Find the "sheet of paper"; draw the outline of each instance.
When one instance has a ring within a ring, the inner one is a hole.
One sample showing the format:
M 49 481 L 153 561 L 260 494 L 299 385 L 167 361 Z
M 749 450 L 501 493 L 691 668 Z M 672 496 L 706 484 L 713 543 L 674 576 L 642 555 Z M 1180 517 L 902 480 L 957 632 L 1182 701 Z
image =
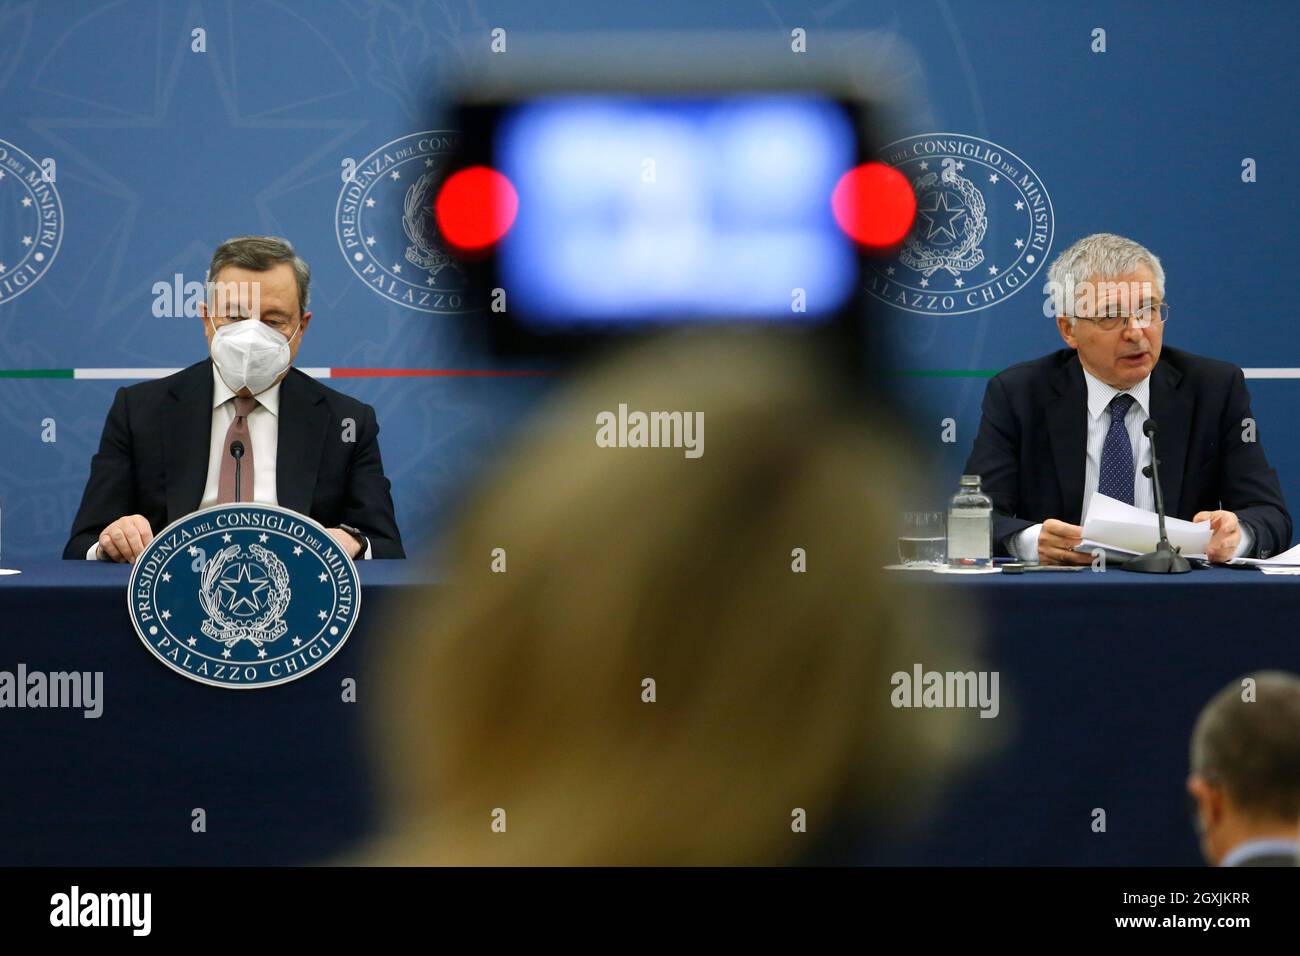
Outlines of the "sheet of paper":
M 1090 552 L 1100 549 L 1105 551 L 1108 558 L 1133 556 L 1140 553 L 1129 549 L 1112 546 L 1085 537 L 1080 544 L 1075 550 L 1083 552 Z
M 1230 559 L 1227 563 L 1231 565 L 1264 566 L 1264 565 L 1285 567 L 1290 566 L 1300 566 L 1300 545 L 1287 551 L 1266 559 L 1239 557 Z
M 1083 541 L 1075 550 L 1087 551 L 1098 545 L 1123 553 L 1140 554 L 1155 551 L 1159 540 L 1158 516 L 1153 512 L 1148 512 L 1099 493 L 1093 493 L 1083 524 Z M 1194 523 L 1186 520 L 1166 517 L 1166 533 L 1172 546 L 1180 549 L 1183 556 L 1203 558 L 1213 533 L 1209 522 Z
M 1271 575 L 1287 575 L 1300 576 L 1300 566 L 1272 566 L 1265 564 L 1260 564 L 1255 566 L 1263 573 Z
M 1120 562 L 1130 557 L 1136 556 L 1139 552 L 1123 548 L 1119 548 L 1086 538 L 1084 538 L 1079 546 L 1074 549 L 1080 552 L 1091 553 L 1099 549 L 1104 550 L 1107 561 Z M 1198 553 L 1187 554 L 1182 554 L 1196 565 L 1209 564 L 1206 553 Z

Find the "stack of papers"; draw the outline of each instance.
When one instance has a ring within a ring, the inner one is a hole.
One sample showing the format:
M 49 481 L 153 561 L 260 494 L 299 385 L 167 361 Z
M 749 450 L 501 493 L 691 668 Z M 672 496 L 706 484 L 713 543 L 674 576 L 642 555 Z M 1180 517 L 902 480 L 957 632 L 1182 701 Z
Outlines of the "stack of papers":
M 1258 566 L 1262 570 L 1269 571 L 1271 568 L 1271 573 L 1300 573 L 1300 544 L 1290 550 L 1266 559 L 1238 557 L 1231 558 L 1227 563 L 1231 565 Z M 1287 572 L 1286 568 L 1295 568 L 1295 571 Z
M 1083 539 L 1075 551 L 1090 552 L 1102 547 L 1108 555 L 1131 556 L 1155 551 L 1159 542 L 1158 515 L 1094 492 L 1082 525 Z M 1213 533 L 1209 521 L 1195 523 L 1182 519 L 1166 517 L 1166 532 L 1171 546 L 1181 549 L 1183 557 L 1205 560 L 1207 548 Z M 1300 565 L 1300 546 L 1296 551 L 1295 564 Z

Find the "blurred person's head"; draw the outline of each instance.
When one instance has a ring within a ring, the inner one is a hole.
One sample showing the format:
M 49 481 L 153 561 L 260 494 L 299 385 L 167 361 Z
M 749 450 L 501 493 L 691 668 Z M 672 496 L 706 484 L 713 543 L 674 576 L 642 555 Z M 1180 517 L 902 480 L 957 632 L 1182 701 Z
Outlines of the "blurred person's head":
M 798 351 L 745 333 L 721 336 L 686 335 L 640 348 L 594 370 L 559 393 L 485 478 L 447 543 L 451 582 L 401 609 L 379 687 L 389 709 L 380 732 L 389 765 L 392 823 L 376 854 L 379 862 L 425 864 L 741 864 L 808 860 L 862 820 L 880 822 L 919 797 L 952 761 L 961 726 L 992 732 L 973 712 L 892 709 L 891 673 L 912 668 L 979 667 L 971 639 L 979 631 L 966 616 L 959 636 L 950 609 L 916 601 L 906 581 L 881 569 L 895 558 L 895 521 L 903 489 L 916 480 L 889 419 L 865 425 L 843 396 Z M 618 408 L 702 413 L 706 439 L 697 458 L 678 448 L 599 447 L 596 431 Z M 960 661 L 942 638 L 962 637 Z M 806 814 L 807 833 L 794 832 L 800 808 Z
M 1300 678 L 1284 672 L 1263 672 L 1251 676 L 1253 687 L 1244 686 L 1242 681 L 1233 682 L 1217 694 L 1202 710 L 1192 735 L 1190 755 L 1191 772 L 1186 786 L 1196 805 L 1195 820 L 1205 860 L 1216 866 L 1235 848 L 1249 841 L 1271 839 L 1300 842 Z

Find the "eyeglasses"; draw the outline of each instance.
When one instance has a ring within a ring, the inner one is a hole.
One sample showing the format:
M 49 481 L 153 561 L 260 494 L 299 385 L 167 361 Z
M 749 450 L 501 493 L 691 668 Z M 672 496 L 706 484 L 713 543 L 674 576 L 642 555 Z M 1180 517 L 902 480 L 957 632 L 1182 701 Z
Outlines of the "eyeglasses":
M 1169 320 L 1170 304 L 1161 302 L 1141 309 L 1135 313 L 1113 312 L 1100 316 L 1075 316 L 1075 318 L 1092 322 L 1102 331 L 1112 331 L 1127 326 L 1132 319 L 1136 328 L 1143 329 L 1153 326 L 1160 327 Z
M 288 318 L 276 317 L 260 319 L 265 325 L 288 338 L 292 331 L 297 320 Z M 213 315 L 212 320 L 215 327 L 219 328 L 246 320 L 251 317 L 243 315 Z

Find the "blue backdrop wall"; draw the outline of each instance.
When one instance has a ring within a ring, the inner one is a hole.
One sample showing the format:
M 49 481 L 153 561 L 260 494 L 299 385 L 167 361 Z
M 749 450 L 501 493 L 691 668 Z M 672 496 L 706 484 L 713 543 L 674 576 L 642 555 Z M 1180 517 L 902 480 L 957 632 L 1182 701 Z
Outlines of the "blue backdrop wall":
M 1297 90 L 1296 16 L 1290 3 L 1058 3 L 853 0 L 810 4 L 776 0 L 536 3 L 519 0 L 316 0 L 312 2 L 125 0 L 118 2 L 0 2 L 0 332 L 0 493 L 5 557 L 55 557 L 62 549 L 114 390 L 138 377 L 190 364 L 207 354 L 197 318 L 155 316 L 155 283 L 201 280 L 213 246 L 233 234 L 287 235 L 313 267 L 313 322 L 297 360 L 378 409 L 382 448 L 409 554 L 426 553 L 454 507 L 457 489 L 543 386 L 537 379 L 507 377 L 472 345 L 476 314 L 453 309 L 454 273 L 433 278 L 444 304 L 406 305 L 374 287 L 337 239 L 342 164 L 429 128 L 431 98 L 452 71 L 487 53 L 492 28 L 503 27 L 514 50 L 540 30 L 571 32 L 571 56 L 580 59 L 591 31 L 618 29 L 755 30 L 788 47 L 792 28 L 808 30 L 808 56 L 855 56 L 827 31 L 872 29 L 902 40 L 904 79 L 921 103 L 899 136 L 947 132 L 986 141 L 1034 174 L 1051 204 L 1051 247 L 1037 265 L 1081 234 L 1109 230 L 1137 238 L 1163 257 L 1174 312 L 1165 341 L 1247 367 L 1263 440 L 1291 502 L 1300 502 L 1300 429 L 1290 411 L 1300 394 L 1286 260 L 1293 220 L 1286 165 L 1300 144 L 1289 110 Z M 987 372 L 1059 347 L 1054 325 L 1042 316 L 1041 271 L 1035 281 L 962 314 L 905 313 L 896 365 L 924 373 L 904 380 L 951 481 L 970 447 Z M 1014 236 L 1019 219 L 996 204 L 1015 197 L 971 176 L 989 200 L 989 244 Z M 29 172 L 52 158 L 53 188 L 30 184 Z M 956 442 L 940 441 L 944 418 L 956 420 Z M 412 377 L 390 373 L 412 369 L 458 373 Z M 1256 182 L 1242 181 L 1245 159 L 1254 159 Z M 997 266 L 1003 251 L 988 245 L 987 264 Z M 341 377 L 347 369 L 371 370 L 373 377 Z

